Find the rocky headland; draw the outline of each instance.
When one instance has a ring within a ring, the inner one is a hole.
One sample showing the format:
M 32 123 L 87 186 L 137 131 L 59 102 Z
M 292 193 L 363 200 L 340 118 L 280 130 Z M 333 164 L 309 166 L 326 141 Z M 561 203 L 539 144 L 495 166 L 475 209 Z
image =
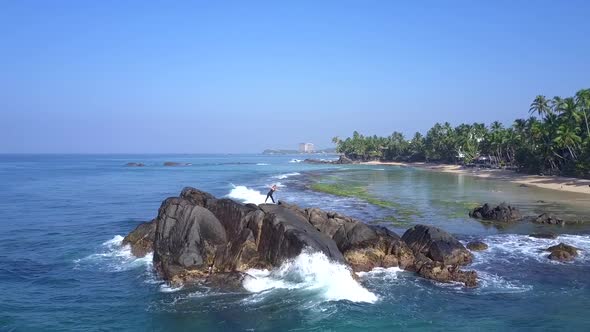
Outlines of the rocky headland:
M 417 225 L 406 231 L 402 237 L 383 227 L 369 225 L 336 212 L 329 212 L 314 208 L 305 209 L 281 202 L 277 204 L 244 205 L 229 199 L 220 199 L 197 189 L 188 187 L 183 189 L 179 196 L 165 199 L 159 209 L 157 217 L 152 221 L 141 224 L 124 238 L 123 243 L 130 245 L 133 254 L 139 257 L 153 251 L 154 267 L 163 279 L 173 285 L 190 284 L 203 284 L 224 288 L 239 288 L 247 270 L 251 268 L 273 268 L 301 254 L 304 249 L 322 253 L 332 261 L 349 266 L 352 272 L 368 271 L 376 267 L 398 267 L 423 277 L 441 282 L 460 282 L 471 288 L 477 286 L 477 275 L 475 271 L 463 271 L 462 267 L 471 263 L 473 254 L 450 234 L 438 228 L 424 225 Z

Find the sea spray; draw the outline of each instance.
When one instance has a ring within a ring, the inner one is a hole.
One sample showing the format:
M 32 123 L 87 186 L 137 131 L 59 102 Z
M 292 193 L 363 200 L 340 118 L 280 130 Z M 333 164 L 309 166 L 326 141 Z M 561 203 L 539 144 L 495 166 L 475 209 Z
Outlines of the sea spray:
M 251 276 L 246 277 L 243 283 L 245 289 L 254 293 L 258 293 L 275 289 L 292 289 L 311 290 L 320 296 L 322 301 L 333 301 L 346 300 L 354 302 L 362 302 L 373 303 L 377 301 L 377 296 L 363 287 L 352 277 L 351 272 L 345 265 L 332 262 L 321 252 L 313 252 L 306 248 L 301 254 L 294 259 L 285 262 L 279 267 L 271 271 L 251 269 L 246 272 Z
M 227 197 L 247 204 L 250 203 L 256 204 L 260 204 L 264 203 L 266 196 L 254 189 L 249 188 L 245 186 L 238 186 L 232 185 L 233 189 L 227 195 Z

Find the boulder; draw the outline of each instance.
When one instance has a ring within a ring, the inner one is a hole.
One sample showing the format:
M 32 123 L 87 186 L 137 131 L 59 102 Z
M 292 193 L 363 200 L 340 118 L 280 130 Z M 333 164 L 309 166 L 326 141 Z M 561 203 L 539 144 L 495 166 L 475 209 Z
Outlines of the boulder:
M 471 241 L 473 242 L 469 242 L 466 246 L 469 250 L 476 251 L 482 251 L 488 249 L 488 245 L 486 243 L 479 241 Z
M 132 167 L 142 167 L 146 165 L 142 163 L 133 162 L 130 162 L 125 165 L 125 166 Z
M 578 249 L 570 245 L 564 244 L 563 242 L 559 244 L 548 248 L 544 251 L 549 251 L 550 253 L 547 257 L 552 260 L 563 261 L 570 261 L 574 259 L 578 254 Z
M 545 213 L 543 213 L 532 220 L 533 223 L 540 224 L 561 225 L 565 225 L 565 224 L 564 220 L 549 214 Z
M 138 226 L 124 238 L 122 244 L 125 245 L 130 245 L 132 254 L 137 257 L 144 257 L 148 253 L 153 251 L 153 241 L 155 237 L 156 225 L 155 219 L 151 221 L 143 223 Z
M 516 221 L 522 218 L 520 213 L 517 208 L 511 206 L 505 203 L 502 203 L 494 208 L 490 208 L 492 207 L 486 203 L 482 206 L 476 208 L 468 214 L 470 217 L 478 219 L 491 221 L 510 222 Z
M 419 253 L 424 255 L 430 259 L 449 265 L 463 265 L 471 263 L 473 256 L 461 243 L 448 233 L 436 227 L 423 225 L 416 225 L 405 232 L 402 239 L 416 255 Z
M 454 282 L 459 282 L 464 284 L 468 287 L 477 287 L 477 273 L 474 271 L 464 271 L 459 268 L 458 265 L 446 265 L 442 262 L 434 261 L 424 256 L 418 256 L 421 258 L 417 258 L 416 269 L 417 267 L 417 274 L 425 278 L 445 283 Z

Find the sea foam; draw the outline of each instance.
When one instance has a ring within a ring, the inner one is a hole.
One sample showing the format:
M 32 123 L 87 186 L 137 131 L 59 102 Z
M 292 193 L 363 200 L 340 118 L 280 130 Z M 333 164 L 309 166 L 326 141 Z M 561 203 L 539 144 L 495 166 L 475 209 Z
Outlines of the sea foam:
M 311 291 L 319 295 L 322 301 L 333 301 L 346 300 L 354 302 L 362 302 L 373 303 L 377 301 L 377 296 L 363 287 L 353 278 L 349 269 L 344 265 L 332 262 L 322 253 L 306 249 L 294 259 L 285 262 L 279 267 L 271 271 L 251 269 L 246 272 L 250 275 L 246 277 L 243 283 L 244 288 L 249 291 L 255 293 L 267 292 L 276 289 L 297 289 Z

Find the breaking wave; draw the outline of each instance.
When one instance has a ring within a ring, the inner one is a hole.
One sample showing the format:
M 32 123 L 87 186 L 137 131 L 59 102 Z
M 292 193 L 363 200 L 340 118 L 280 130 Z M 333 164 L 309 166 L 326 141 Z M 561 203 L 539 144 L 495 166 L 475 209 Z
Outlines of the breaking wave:
M 266 195 L 262 194 L 260 191 L 243 186 L 237 186 L 233 185 L 233 189 L 229 193 L 227 196 L 229 198 L 234 199 L 243 203 L 263 204 L 266 197 Z
M 293 172 L 291 173 L 287 173 L 274 176 L 273 177 L 273 178 L 280 179 L 286 179 L 290 177 L 295 176 L 301 175 L 301 174 L 297 172 Z
M 319 296 L 322 301 L 334 301 L 345 300 L 356 302 L 374 303 L 378 299 L 376 295 L 365 288 L 355 280 L 346 266 L 332 262 L 322 253 L 306 250 L 294 259 L 286 262 L 273 271 L 252 269 L 246 271 L 250 276 L 246 277 L 243 283 L 244 288 L 256 295 L 263 296 L 273 290 L 280 289 L 300 290 L 311 291 Z
M 107 241 L 102 244 L 101 249 L 99 253 L 92 254 L 83 258 L 74 260 L 75 269 L 94 269 L 112 272 L 117 272 L 130 270 L 142 266 L 151 269 L 153 258 L 153 254 L 149 253 L 145 256 L 140 258 L 136 257 L 131 253 L 131 249 L 129 245 L 121 245 L 124 237 L 120 235 L 116 235 L 112 239 Z

